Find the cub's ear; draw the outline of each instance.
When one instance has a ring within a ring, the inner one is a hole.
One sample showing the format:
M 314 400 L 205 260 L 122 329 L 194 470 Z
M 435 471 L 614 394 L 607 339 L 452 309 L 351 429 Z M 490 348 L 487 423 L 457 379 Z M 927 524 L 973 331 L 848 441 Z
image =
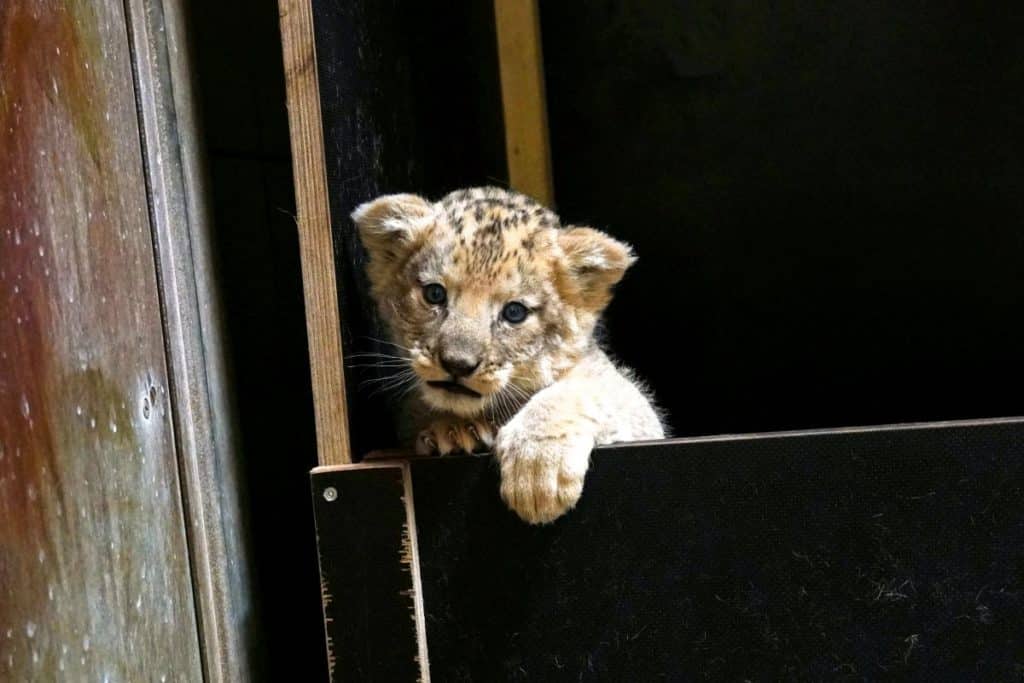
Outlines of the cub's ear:
M 380 264 L 393 262 L 405 254 L 418 243 L 419 238 L 430 224 L 434 213 L 432 205 L 422 197 L 411 194 L 393 194 L 379 197 L 357 207 L 351 216 L 358 227 L 361 241 L 369 253 L 372 260 Z
M 602 232 L 591 228 L 570 226 L 559 232 L 558 243 L 564 255 L 562 279 L 563 283 L 563 296 L 572 303 L 594 312 L 601 312 L 611 299 L 613 286 L 620 281 L 628 267 L 636 261 L 630 246 L 614 239 Z

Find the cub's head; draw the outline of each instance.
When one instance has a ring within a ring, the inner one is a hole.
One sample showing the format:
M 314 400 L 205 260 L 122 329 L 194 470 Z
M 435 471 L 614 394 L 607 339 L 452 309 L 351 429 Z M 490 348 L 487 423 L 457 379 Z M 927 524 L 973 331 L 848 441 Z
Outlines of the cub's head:
M 628 246 L 587 227 L 561 227 L 557 215 L 523 195 L 497 188 L 480 188 L 454 192 L 435 204 L 409 193 L 383 196 L 358 207 L 352 215 L 369 255 L 368 273 L 373 295 L 394 340 L 414 372 L 424 399 L 431 407 L 469 417 L 489 409 L 500 411 L 552 382 L 575 364 L 592 343 L 593 326 L 612 296 L 612 289 L 635 259 Z

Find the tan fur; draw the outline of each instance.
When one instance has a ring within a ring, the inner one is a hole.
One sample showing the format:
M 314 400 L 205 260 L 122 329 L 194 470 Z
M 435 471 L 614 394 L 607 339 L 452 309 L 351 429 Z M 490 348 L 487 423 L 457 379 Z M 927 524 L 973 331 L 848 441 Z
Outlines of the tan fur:
M 624 272 L 635 260 L 630 247 L 595 229 L 561 225 L 555 213 L 520 194 L 497 188 L 476 188 L 454 192 L 435 204 L 414 195 L 386 195 L 359 207 L 352 214 L 371 259 L 367 270 L 373 294 L 403 362 L 407 362 L 420 389 L 409 414 L 418 420 L 416 447 L 419 452 L 477 451 L 493 447 L 502 472 L 501 494 L 511 508 L 529 523 L 550 522 L 574 506 L 580 496 L 591 449 L 600 444 L 662 437 L 665 430 L 643 386 L 611 362 L 593 339 L 594 327 Z M 426 383 L 453 379 L 441 363 L 441 356 L 478 361 L 480 365 L 460 382 L 480 396 L 457 395 Z M 512 301 L 523 303 L 530 311 L 524 321 L 514 325 L 502 317 L 503 306 Z M 434 282 L 447 290 L 447 302 L 439 306 L 426 302 L 423 287 Z

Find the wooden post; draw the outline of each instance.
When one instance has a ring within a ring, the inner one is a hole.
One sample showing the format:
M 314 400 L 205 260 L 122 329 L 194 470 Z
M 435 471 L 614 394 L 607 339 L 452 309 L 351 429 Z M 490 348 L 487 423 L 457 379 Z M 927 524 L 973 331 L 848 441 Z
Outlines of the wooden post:
M 281 24 L 300 246 L 319 461 L 321 465 L 342 464 L 351 462 L 339 312 L 324 159 L 323 137 L 310 0 L 279 0 Z
M 537 0 L 495 0 L 495 20 L 498 46 L 508 168 L 511 187 L 533 197 L 547 205 L 551 205 L 554 199 L 545 97 L 539 15 Z

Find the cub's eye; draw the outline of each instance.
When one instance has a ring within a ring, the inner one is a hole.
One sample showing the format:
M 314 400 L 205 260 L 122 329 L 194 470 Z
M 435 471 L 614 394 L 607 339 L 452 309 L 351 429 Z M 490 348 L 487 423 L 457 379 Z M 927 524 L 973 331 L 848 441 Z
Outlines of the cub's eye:
M 440 305 L 445 303 L 447 299 L 447 294 L 446 290 L 442 285 L 435 283 L 431 283 L 423 286 L 423 296 L 426 302 L 433 305 Z
M 525 320 L 529 312 L 525 305 L 519 302 L 514 301 L 506 304 L 502 311 L 502 316 L 508 323 L 520 323 Z

